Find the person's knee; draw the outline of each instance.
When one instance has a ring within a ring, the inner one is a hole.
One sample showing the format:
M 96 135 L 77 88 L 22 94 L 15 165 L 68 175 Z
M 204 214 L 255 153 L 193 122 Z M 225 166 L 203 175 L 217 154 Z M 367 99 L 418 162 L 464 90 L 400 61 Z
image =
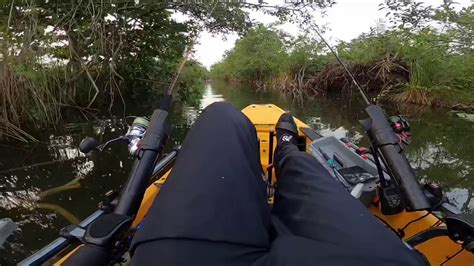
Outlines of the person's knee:
M 225 123 L 233 123 L 243 127 L 248 126 L 253 126 L 249 119 L 239 110 L 231 104 L 227 102 L 215 102 L 205 108 L 203 114 L 206 113 L 216 119 Z
M 227 113 L 231 114 L 232 113 L 239 112 L 231 103 L 223 101 L 224 102 L 215 102 L 211 104 L 204 108 L 204 112 L 217 113 Z
M 297 147 L 294 145 L 284 145 L 282 146 L 277 148 L 275 152 L 275 160 L 280 166 L 283 162 L 290 161 L 298 161 L 302 159 L 307 159 L 306 156 L 309 155 L 304 152 L 299 151 Z
M 326 168 L 314 157 L 310 154 L 306 152 L 299 151 L 295 145 L 286 145 L 276 152 L 275 157 L 275 162 L 278 169 L 288 168 L 288 167 L 292 168 L 296 167 L 297 168 L 310 169 L 311 172 L 318 173 L 318 175 L 330 175 Z

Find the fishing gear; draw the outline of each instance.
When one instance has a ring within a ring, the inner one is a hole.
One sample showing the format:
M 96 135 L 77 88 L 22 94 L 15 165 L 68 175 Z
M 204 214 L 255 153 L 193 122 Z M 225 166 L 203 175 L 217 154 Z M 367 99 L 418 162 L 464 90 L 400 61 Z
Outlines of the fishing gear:
M 446 226 L 434 226 L 413 236 L 406 240 L 407 244 L 413 247 L 437 237 L 447 236 L 456 243 L 461 243 L 461 249 L 441 263 L 442 265 L 465 250 L 474 254 L 474 216 L 467 214 L 462 214 L 458 211 L 453 211 L 449 203 L 444 201 L 444 196 L 440 187 L 433 184 L 426 184 L 423 191 L 417 181 L 415 172 L 408 161 L 403 151 L 403 144 L 408 145 L 411 139 L 410 124 L 403 116 L 394 116 L 388 120 L 381 107 L 373 103 L 352 74 L 320 32 L 315 23 L 313 28 L 342 66 L 359 91 L 367 106 L 365 110 L 370 118 L 361 121 L 371 142 L 372 148 L 372 156 L 368 156 L 376 165 L 380 181 L 378 192 L 381 213 L 386 215 L 397 214 L 404 210 L 411 211 L 427 210 L 427 214 L 406 224 L 403 229 L 437 209 L 446 210 L 448 214 L 443 220 Z M 384 170 L 391 176 L 390 180 L 384 179 Z M 397 234 L 399 233 L 383 220 L 376 216 Z M 353 147 L 349 141 L 340 140 L 357 150 L 358 146 Z M 382 167 L 381 160 L 386 167 Z
M 393 116 L 388 119 L 390 124 L 390 125 L 398 138 L 400 144 L 409 145 L 411 142 L 412 138 L 410 130 L 410 125 L 407 119 L 402 116 L 403 115 L 399 115 L 397 116 Z
M 312 28 L 326 45 L 349 76 L 359 91 L 366 105 L 366 111 L 370 118 L 361 121 L 371 142 L 373 161 L 377 166 L 380 182 L 380 186 L 378 192 L 381 212 L 387 215 L 399 213 L 404 210 L 411 211 L 427 210 L 427 213 L 439 208 L 448 210 L 448 215 L 443 219 L 447 227 L 433 227 L 406 240 L 409 245 L 414 247 L 431 239 L 442 236 L 447 236 L 455 242 L 461 242 L 462 246 L 460 250 L 445 260 L 442 264 L 446 263 L 464 250 L 474 253 L 474 216 L 457 212 L 452 212 L 448 202 L 444 202 L 441 189 L 434 185 L 425 185 L 424 191 L 417 181 L 415 172 L 409 163 L 403 151 L 403 144 L 408 145 L 411 139 L 410 126 L 407 120 L 402 116 L 394 116 L 387 119 L 381 107 L 373 103 L 352 74 L 320 32 L 316 24 L 312 24 Z M 386 171 L 391 177 L 390 183 L 385 181 L 381 160 L 386 167 Z
M 327 162 L 333 171 L 334 175 L 345 188 L 350 188 L 351 186 L 347 183 L 346 179 L 342 176 L 336 168 L 336 164 L 335 166 L 336 161 L 333 159 L 331 159 L 329 155 L 319 147 L 318 148 L 319 151 L 323 157 Z
M 160 108 L 155 110 L 149 120 L 140 117 L 136 118 L 125 135 L 109 141 L 101 145 L 90 137 L 81 142 L 80 149 L 85 153 L 95 149 L 101 151 L 109 144 L 119 142 L 127 142 L 130 153 L 136 157 L 129 177 L 122 190 L 112 211 L 100 216 L 88 225 L 81 240 L 84 243 L 67 258 L 63 265 L 107 265 L 110 259 L 117 256 L 114 252 L 116 247 L 116 243 L 120 241 L 130 229 L 133 221 L 140 207 L 146 189 L 155 170 L 155 165 L 163 150 L 164 146 L 170 135 L 171 128 L 168 122 L 168 113 L 171 107 L 173 93 L 180 75 L 192 51 L 193 46 L 199 35 L 195 35 L 184 56 L 173 79 L 160 104 Z M 216 0 L 210 14 L 212 14 L 217 5 Z
M 102 215 L 98 217 L 84 228 L 85 232 L 81 240 L 84 244 L 77 249 L 65 262 L 64 265 L 106 265 L 112 256 L 116 242 L 121 239 L 130 228 L 141 203 L 145 191 L 149 184 L 149 181 L 155 170 L 155 165 L 157 160 L 161 155 L 162 151 L 170 133 L 170 127 L 167 121 L 169 109 L 171 105 L 171 95 L 166 95 L 161 102 L 160 109 L 155 110 L 149 121 L 144 118 L 136 118 L 125 135 L 114 139 L 107 142 L 103 145 L 98 145 L 92 138 L 86 139 L 81 142 L 80 149 L 84 152 L 90 151 L 94 149 L 102 150 L 109 144 L 117 142 L 126 142 L 130 153 L 136 158 L 129 177 L 122 190 L 111 212 Z
M 310 24 L 310 28 L 312 28 L 317 34 L 331 52 L 335 57 L 338 62 L 349 76 L 351 80 L 354 84 L 360 93 L 366 105 L 371 105 L 372 103 L 368 95 L 365 91 L 360 85 L 352 73 L 343 62 L 332 47 L 321 34 L 318 26 L 313 22 L 313 24 Z
M 85 137 L 79 145 L 79 149 L 82 153 L 87 154 L 94 150 L 100 152 L 101 152 L 110 145 L 116 143 L 122 142 L 127 143 L 129 152 L 132 156 L 136 155 L 141 147 L 140 141 L 142 140 L 145 134 L 150 122 L 146 117 L 136 117 L 131 125 L 125 135 L 109 140 L 103 144 L 100 144 L 98 141 L 91 137 Z
M 360 93 L 366 105 L 366 111 L 369 117 L 361 122 L 367 133 L 373 147 L 375 153 L 379 153 L 381 159 L 387 167 L 389 172 L 393 180 L 386 186 L 380 188 L 379 196 L 383 197 L 387 197 L 391 198 L 380 202 L 386 205 L 383 209 L 391 213 L 397 213 L 403 210 L 398 206 L 389 211 L 390 206 L 386 203 L 406 202 L 406 210 L 410 211 L 427 210 L 432 207 L 423 192 L 416 178 L 416 174 L 410 165 L 404 153 L 401 144 L 381 107 L 373 103 L 365 90 L 360 85 L 356 79 L 335 51 L 322 35 L 317 25 L 313 22 L 310 26 L 325 44 L 348 75 Z M 395 187 L 399 188 L 402 193 L 397 193 Z

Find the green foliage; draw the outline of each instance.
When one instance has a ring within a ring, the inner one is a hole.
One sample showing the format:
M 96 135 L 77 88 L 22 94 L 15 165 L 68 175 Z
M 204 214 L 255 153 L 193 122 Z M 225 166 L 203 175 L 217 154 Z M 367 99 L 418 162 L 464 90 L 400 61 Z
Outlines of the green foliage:
M 342 42 L 337 45 L 337 50 L 340 57 L 345 60 L 362 82 L 372 82 L 366 79 L 380 79 L 383 84 L 377 81 L 370 83 L 379 87 L 368 89 L 375 91 L 391 88 L 382 95 L 387 99 L 402 102 L 409 102 L 428 105 L 449 106 L 460 102 L 469 105 L 474 104 L 474 50 L 472 45 L 474 40 L 474 5 L 460 9 L 454 8 L 452 3 L 447 1 L 440 7 L 431 7 L 415 1 L 388 0 L 381 6 L 388 11 L 387 15 L 392 26 L 386 30 L 380 25 L 374 30 L 349 42 Z M 310 35 L 291 38 L 278 31 L 259 26 L 237 41 L 234 49 L 230 51 L 222 61 L 212 67 L 211 73 L 215 77 L 235 80 L 256 81 L 267 81 L 284 80 L 284 86 L 310 89 L 303 80 L 317 80 L 310 86 L 322 88 L 329 83 L 338 86 L 350 86 L 341 75 L 346 75 L 329 66 L 322 72 L 323 66 L 334 62 L 318 42 L 312 40 Z M 391 71 L 408 71 L 408 76 Z
M 410 73 L 409 81 L 406 85 L 407 93 L 411 94 L 415 90 L 421 91 L 434 97 L 449 96 L 444 100 L 449 104 L 453 103 L 448 99 L 455 101 L 468 102 L 473 100 L 474 76 L 474 54 L 472 50 L 467 50 L 463 46 L 456 50 L 452 44 L 456 41 L 455 36 L 449 33 L 441 33 L 429 28 L 425 28 L 417 32 L 407 32 L 403 30 L 391 30 L 379 35 L 362 36 L 350 43 L 342 43 L 338 47 L 341 57 L 349 61 L 364 64 L 373 64 L 385 55 L 395 57 L 405 64 Z M 446 90 L 455 90 L 459 93 L 445 93 Z M 413 101 L 420 104 L 426 101 Z
M 322 8 L 332 5 L 333 0 L 320 0 L 309 3 L 284 3 L 282 7 L 270 7 L 238 1 L 176 1 L 128 0 L 81 1 L 18 0 L 14 1 L 0 1 L 0 63 L 11 65 L 15 69 L 28 64 L 40 76 L 46 77 L 50 73 L 44 70 L 54 65 L 59 71 L 54 80 L 61 89 L 55 96 L 55 106 L 84 106 L 91 108 L 107 109 L 111 112 L 114 104 L 119 98 L 125 107 L 125 101 L 154 101 L 154 96 L 159 96 L 168 86 L 174 75 L 185 50 L 198 32 L 204 29 L 214 33 L 226 33 L 232 31 L 243 35 L 252 25 L 252 21 L 249 17 L 249 10 L 258 10 L 285 20 L 295 16 L 294 12 L 289 12 L 284 8 Z M 188 101 L 196 97 L 202 82 L 203 68 L 192 62 L 189 69 L 185 69 L 179 85 L 183 90 L 179 92 L 180 99 Z M 14 105 L 20 109 L 1 108 L 0 119 L 19 126 L 24 122 L 51 121 L 44 118 L 44 112 L 28 112 L 24 115 L 20 105 Z M 15 81 L 23 79 L 28 72 L 19 73 L 9 70 L 8 74 L 14 76 L 6 87 L 22 85 L 15 97 L 28 96 L 27 90 L 39 93 L 46 84 L 39 82 L 30 82 L 28 86 L 21 82 Z M 253 69 L 258 69 L 260 77 L 278 71 L 275 66 L 277 57 L 268 52 L 266 62 L 260 64 L 256 62 L 243 72 L 250 75 Z M 172 11 L 184 14 L 188 19 L 183 22 L 177 22 L 171 18 Z M 263 52 L 263 45 L 279 45 L 277 37 L 257 48 Z M 0 90 L 0 98 L 11 96 L 7 90 Z M 28 102 L 25 98 L 14 102 Z M 52 101 L 41 100 L 47 105 Z M 48 106 L 57 111 L 57 107 Z M 11 121 L 14 116 L 19 119 Z
M 250 23 L 247 13 L 237 5 L 231 5 L 207 3 L 195 4 L 188 3 L 178 4 L 171 1 L 64 1 L 31 1 L 20 0 L 0 2 L 0 65 L 3 86 L 0 90 L 0 99 L 4 100 L 0 109 L 0 127 L 27 124 L 41 125 L 45 123 L 57 123 L 61 118 L 60 109 L 64 106 L 84 106 L 111 110 L 115 102 L 135 102 L 153 101 L 163 93 L 174 76 L 187 46 L 189 46 L 193 35 L 204 27 L 213 32 L 234 31 L 243 32 Z M 194 62 L 190 62 L 190 69 L 185 69 L 178 85 L 183 89 L 179 94 L 182 101 L 197 97 L 205 71 Z M 177 22 L 171 18 L 171 10 L 187 14 L 191 19 L 184 22 Z
M 322 67 L 327 63 L 327 58 L 321 55 L 322 50 L 320 45 L 305 35 L 299 36 L 287 42 L 288 57 L 286 63 L 288 70 L 288 74 L 294 75 L 298 73 L 303 70 L 309 73 L 315 73 L 321 71 Z
M 404 60 L 411 63 L 413 67 L 412 71 L 413 81 L 417 85 L 431 88 L 439 86 L 448 86 L 457 89 L 472 89 L 474 78 L 472 74 L 472 62 L 474 55 L 473 45 L 474 25 L 474 4 L 456 11 L 453 1 L 444 1 L 443 5 L 437 8 L 424 5 L 418 2 L 405 3 L 392 0 L 387 3 L 388 8 L 396 12 L 391 18 L 399 28 L 389 33 L 400 36 L 399 46 L 396 51 Z M 433 25 L 425 25 L 419 22 L 412 28 L 406 26 L 406 18 L 410 14 L 418 21 L 424 21 Z M 398 9 L 390 5 L 391 2 L 397 2 Z M 407 7 L 411 8 L 410 12 Z
M 382 5 L 381 3 L 382 8 L 387 10 L 386 16 L 389 17 L 390 22 L 397 28 L 402 29 L 406 28 L 415 30 L 421 28 L 427 24 L 430 20 L 433 10 L 430 6 L 425 6 L 422 2 L 401 0 L 386 0 Z
M 204 88 L 204 82 L 209 76 L 209 72 L 202 64 L 195 60 L 189 60 L 186 65 L 181 74 L 177 86 L 177 90 L 182 101 L 193 104 L 197 104 L 194 102 L 200 99 Z
M 399 40 L 395 34 L 373 35 L 368 35 L 364 34 L 348 43 L 342 42 L 336 47 L 340 57 L 347 60 L 351 62 L 357 62 L 363 64 L 371 64 L 388 54 L 396 54 L 396 48 L 399 44 Z
M 235 43 L 235 47 L 227 53 L 223 60 L 211 67 L 211 76 L 231 80 L 259 82 L 265 82 L 282 75 L 288 75 L 292 76 L 304 71 L 308 71 L 312 73 L 320 70 L 325 62 L 325 57 L 317 54 L 322 50 L 315 46 L 313 41 L 306 36 L 299 36 L 295 38 L 291 38 L 276 30 L 261 25 L 251 30 L 239 40 Z
M 52 66 L 47 67 L 35 64 L 28 64 L 19 62 L 7 64 L 0 61 L 0 97 L 2 104 L 0 111 L 0 134 L 16 139 L 24 141 L 35 139 L 18 127 L 26 116 L 32 123 L 28 126 L 43 126 L 49 123 L 58 123 L 61 118 L 60 108 L 61 106 L 61 99 L 65 98 L 61 86 L 64 82 L 63 73 L 60 68 Z
M 278 75 L 281 71 L 287 57 L 284 49 L 284 45 L 278 33 L 263 26 L 260 26 L 248 31 L 244 37 L 236 42 L 234 48 L 226 54 L 225 58 L 222 62 L 212 66 L 211 73 L 215 76 L 223 76 L 228 79 L 244 80 L 259 81 L 263 81 L 270 77 Z

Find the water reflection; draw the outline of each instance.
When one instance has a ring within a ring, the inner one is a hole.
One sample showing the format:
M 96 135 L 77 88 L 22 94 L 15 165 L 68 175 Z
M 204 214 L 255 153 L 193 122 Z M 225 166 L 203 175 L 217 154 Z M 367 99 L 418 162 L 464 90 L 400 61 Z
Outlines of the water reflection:
M 209 105 L 213 103 L 218 102 L 225 101 L 225 99 L 222 94 L 218 94 L 214 91 L 212 86 L 210 83 L 206 83 L 205 86 L 204 92 L 203 92 L 201 100 L 199 101 L 199 105 L 198 107 L 192 106 L 184 106 L 183 109 L 183 117 L 186 121 L 186 125 L 191 126 L 195 121 L 199 115 L 200 111 L 202 110 Z
M 54 239 L 61 228 L 71 223 L 75 223 L 95 210 L 98 203 L 106 191 L 119 188 L 126 178 L 131 162 L 127 161 L 128 155 L 125 149 L 116 148 L 112 154 L 109 150 L 98 158 L 88 158 L 76 149 L 80 141 L 86 134 L 100 139 L 108 139 L 120 133 L 127 127 L 122 118 L 107 118 L 91 123 L 68 124 L 56 131 L 37 132 L 41 137 L 42 142 L 29 144 L 19 147 L 15 145 L 5 147 L 0 155 L 0 217 L 8 217 L 14 220 L 19 227 L 6 243 L 4 249 L 0 249 L 1 265 L 8 265 L 13 264 Z M 67 191 L 61 190 L 52 193 L 57 187 L 68 184 Z
M 52 159 L 59 161 L 73 159 L 84 155 L 80 153 L 78 149 L 72 145 L 74 141 L 73 136 L 69 135 L 63 136 L 56 136 L 51 134 L 49 138 L 48 149 L 51 154 Z
M 425 147 L 421 147 L 416 151 L 409 153 L 409 157 L 412 165 L 413 166 L 418 169 L 426 170 L 436 165 L 436 166 L 445 165 L 442 167 L 456 168 L 460 177 L 465 176 L 472 171 L 472 165 L 468 162 L 460 158 L 456 157 L 452 154 L 444 147 L 440 144 L 431 143 L 427 143 Z
M 223 100 L 225 100 L 222 94 L 218 94 L 214 92 L 211 84 L 210 83 L 206 83 L 205 88 L 205 93 L 204 91 L 201 101 L 200 99 L 200 104 L 199 109 L 203 109 L 209 105 L 215 102 L 225 101 Z
M 473 199 L 474 195 L 472 189 L 462 188 L 453 188 L 448 191 L 447 196 L 451 203 L 452 203 L 457 206 L 456 207 L 462 211 L 467 213 L 471 212 L 474 208 L 474 203 Z
M 20 208 L 25 209 L 35 209 L 36 203 L 40 198 L 38 194 L 39 190 L 38 188 L 30 188 L 25 190 L 11 191 L 0 192 L 0 205 L 2 209 L 10 211 L 11 210 Z

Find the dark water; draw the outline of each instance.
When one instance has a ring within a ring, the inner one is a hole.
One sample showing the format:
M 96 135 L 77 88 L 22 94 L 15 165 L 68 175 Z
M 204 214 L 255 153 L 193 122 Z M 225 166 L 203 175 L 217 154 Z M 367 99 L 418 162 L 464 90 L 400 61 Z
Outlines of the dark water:
M 0 163 L 0 218 L 9 217 L 18 224 L 19 228 L 0 250 L 0 265 L 8 265 L 17 262 L 54 239 L 59 229 L 69 224 L 72 216 L 82 219 L 95 210 L 104 193 L 112 189 L 119 189 L 127 177 L 132 161 L 124 146 L 114 146 L 97 157 L 85 157 L 76 148 L 82 138 L 87 135 L 106 140 L 125 132 L 126 126 L 122 118 L 108 117 L 92 122 L 67 124 L 55 130 L 46 130 L 36 133 L 42 142 L 31 144 L 5 143 L 1 144 Z M 409 158 L 419 175 L 420 179 L 437 181 L 444 185 L 450 199 L 465 212 L 471 212 L 474 208 L 472 197 L 474 192 L 474 143 L 471 139 L 474 135 L 474 124 L 449 115 L 445 111 L 427 110 L 402 110 L 411 120 L 414 141 L 408 151 Z M 175 106 L 172 119 L 174 126 L 173 137 L 168 144 L 168 148 L 180 143 L 202 108 L 213 102 L 226 100 L 241 108 L 253 103 L 274 103 L 285 109 L 292 111 L 295 115 L 323 134 L 334 134 L 338 137 L 348 137 L 357 143 L 367 143 L 362 130 L 357 121 L 366 117 L 357 95 L 347 98 L 337 98 L 331 97 L 317 101 L 306 101 L 303 107 L 274 93 L 266 92 L 256 93 L 248 88 L 216 83 L 207 86 L 200 101 L 193 106 Z M 68 182 L 79 176 L 81 187 L 39 199 L 39 192 Z M 63 208 L 70 215 L 64 215 L 57 208 Z M 389 113 L 396 114 L 395 108 L 388 108 Z M 36 203 L 46 203 L 57 207 L 40 205 Z M 40 165 L 23 168 L 22 167 L 36 164 Z M 16 170 L 4 172 L 13 168 L 21 168 Z

